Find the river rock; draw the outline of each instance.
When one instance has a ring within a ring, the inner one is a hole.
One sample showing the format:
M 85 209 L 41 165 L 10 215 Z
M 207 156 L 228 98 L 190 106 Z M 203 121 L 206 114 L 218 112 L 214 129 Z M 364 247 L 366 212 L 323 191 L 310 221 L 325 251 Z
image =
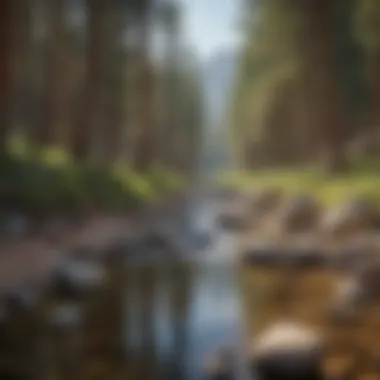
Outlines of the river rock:
M 265 380 L 274 380 L 278 379 L 289 380 L 323 380 L 322 366 L 324 342 L 320 335 L 315 331 L 304 324 L 292 322 L 283 322 L 274 325 L 265 330 L 255 339 L 249 353 L 250 363 L 253 374 L 257 374 L 260 379 Z
M 310 230 L 317 227 L 320 214 L 321 208 L 317 201 L 312 196 L 304 195 L 299 195 L 293 197 L 284 203 L 283 207 L 279 210 L 279 214 L 276 219 L 280 230 L 286 232 L 301 232 Z
M 334 208 L 327 212 L 324 216 L 321 223 L 322 223 L 321 227 L 322 231 L 336 236 L 346 236 L 355 233 L 372 230 L 378 227 L 380 217 L 376 208 L 369 200 L 358 197 L 359 198 L 354 198 L 342 205 Z

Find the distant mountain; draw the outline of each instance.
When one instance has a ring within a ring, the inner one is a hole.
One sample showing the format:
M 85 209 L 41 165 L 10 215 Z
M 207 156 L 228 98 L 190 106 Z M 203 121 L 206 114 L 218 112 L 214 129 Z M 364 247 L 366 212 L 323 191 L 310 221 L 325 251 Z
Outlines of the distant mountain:
M 229 99 L 231 87 L 233 83 L 237 66 L 237 50 L 231 48 L 219 52 L 214 55 L 204 63 L 203 74 L 207 106 L 209 119 L 211 123 L 218 123 L 220 119 L 224 117 L 224 113 L 226 110 L 227 103 Z
M 203 151 L 203 168 L 206 172 L 224 169 L 229 166 L 230 160 L 229 144 L 227 130 L 228 126 L 224 121 L 228 111 L 228 103 L 230 99 L 233 84 L 237 67 L 237 50 L 231 48 L 219 52 L 213 56 L 203 64 L 203 79 L 208 122 L 206 126 Z

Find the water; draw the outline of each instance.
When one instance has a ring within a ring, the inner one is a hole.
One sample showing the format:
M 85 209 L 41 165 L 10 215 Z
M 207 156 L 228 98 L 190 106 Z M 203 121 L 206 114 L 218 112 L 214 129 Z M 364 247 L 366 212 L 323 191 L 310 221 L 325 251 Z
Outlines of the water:
M 183 272 L 179 276 L 179 281 L 187 276 L 187 282 L 181 285 L 175 284 L 168 273 L 168 263 L 155 263 L 157 282 L 154 287 L 155 297 L 154 309 L 150 313 L 154 315 L 155 347 L 157 359 L 160 364 L 161 379 L 172 378 L 188 380 L 202 379 L 205 360 L 221 346 L 238 344 L 240 333 L 240 309 L 236 278 L 237 272 L 234 267 L 235 237 L 218 230 L 215 221 L 217 213 L 217 205 L 209 199 L 198 199 L 190 198 L 186 202 L 181 213 L 171 217 L 164 222 L 179 236 L 179 246 L 187 253 L 180 267 Z M 170 316 L 170 309 L 169 302 L 170 292 L 177 286 L 183 286 L 186 291 L 180 290 L 180 297 L 184 297 L 185 303 L 180 307 L 184 308 L 186 318 L 176 316 L 179 323 L 179 330 L 173 330 L 174 323 Z M 142 336 L 138 334 L 139 317 L 137 313 L 131 316 L 132 332 L 129 343 L 135 349 L 142 351 L 146 350 L 141 342 Z M 212 240 L 211 244 L 204 250 L 197 247 L 195 235 L 202 233 L 210 234 Z M 138 300 L 139 296 L 135 294 L 134 299 Z M 136 310 L 137 306 L 131 309 Z

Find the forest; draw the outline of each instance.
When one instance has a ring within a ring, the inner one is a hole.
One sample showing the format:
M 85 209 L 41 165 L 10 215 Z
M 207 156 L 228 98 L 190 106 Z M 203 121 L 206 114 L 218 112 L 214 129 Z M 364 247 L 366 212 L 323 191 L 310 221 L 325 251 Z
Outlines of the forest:
M 345 171 L 359 157 L 375 153 L 379 145 L 380 104 L 380 3 L 375 0 L 309 0 L 305 1 L 283 0 L 245 1 L 242 31 L 245 41 L 242 51 L 237 81 L 232 98 L 231 114 L 235 156 L 243 168 L 304 166 L 317 164 L 332 172 Z
M 199 141 L 203 117 L 202 87 L 197 58 L 181 34 L 181 16 L 178 3 L 169 1 L 133 0 L 15 0 L 5 0 L 0 3 L 0 55 L 0 98 L 1 204 L 5 207 L 19 208 L 38 214 L 54 210 L 86 209 L 130 206 L 168 189 L 176 188 L 179 183 L 192 177 L 197 165 Z M 161 40 L 159 54 L 154 54 L 157 35 Z

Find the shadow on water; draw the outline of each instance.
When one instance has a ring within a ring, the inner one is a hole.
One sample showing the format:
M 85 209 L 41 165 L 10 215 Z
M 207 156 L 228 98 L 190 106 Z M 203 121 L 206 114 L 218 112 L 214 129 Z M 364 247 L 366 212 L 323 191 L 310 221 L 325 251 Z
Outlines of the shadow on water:
M 136 366 L 136 379 L 177 379 L 192 380 L 204 378 L 203 368 L 206 358 L 222 345 L 236 342 L 238 338 L 239 317 L 238 313 L 239 309 L 232 255 L 234 247 L 234 238 L 216 230 L 214 221 L 215 209 L 212 204 L 199 204 L 189 203 L 183 213 L 181 221 L 169 219 L 166 223 L 176 232 L 182 251 L 189 252 L 180 259 L 148 260 L 128 264 L 131 292 L 128 298 L 131 304 L 128 308 L 129 330 L 126 334 L 126 340 Z M 205 232 L 212 236 L 212 240 L 206 249 L 202 250 L 197 247 L 196 236 Z

